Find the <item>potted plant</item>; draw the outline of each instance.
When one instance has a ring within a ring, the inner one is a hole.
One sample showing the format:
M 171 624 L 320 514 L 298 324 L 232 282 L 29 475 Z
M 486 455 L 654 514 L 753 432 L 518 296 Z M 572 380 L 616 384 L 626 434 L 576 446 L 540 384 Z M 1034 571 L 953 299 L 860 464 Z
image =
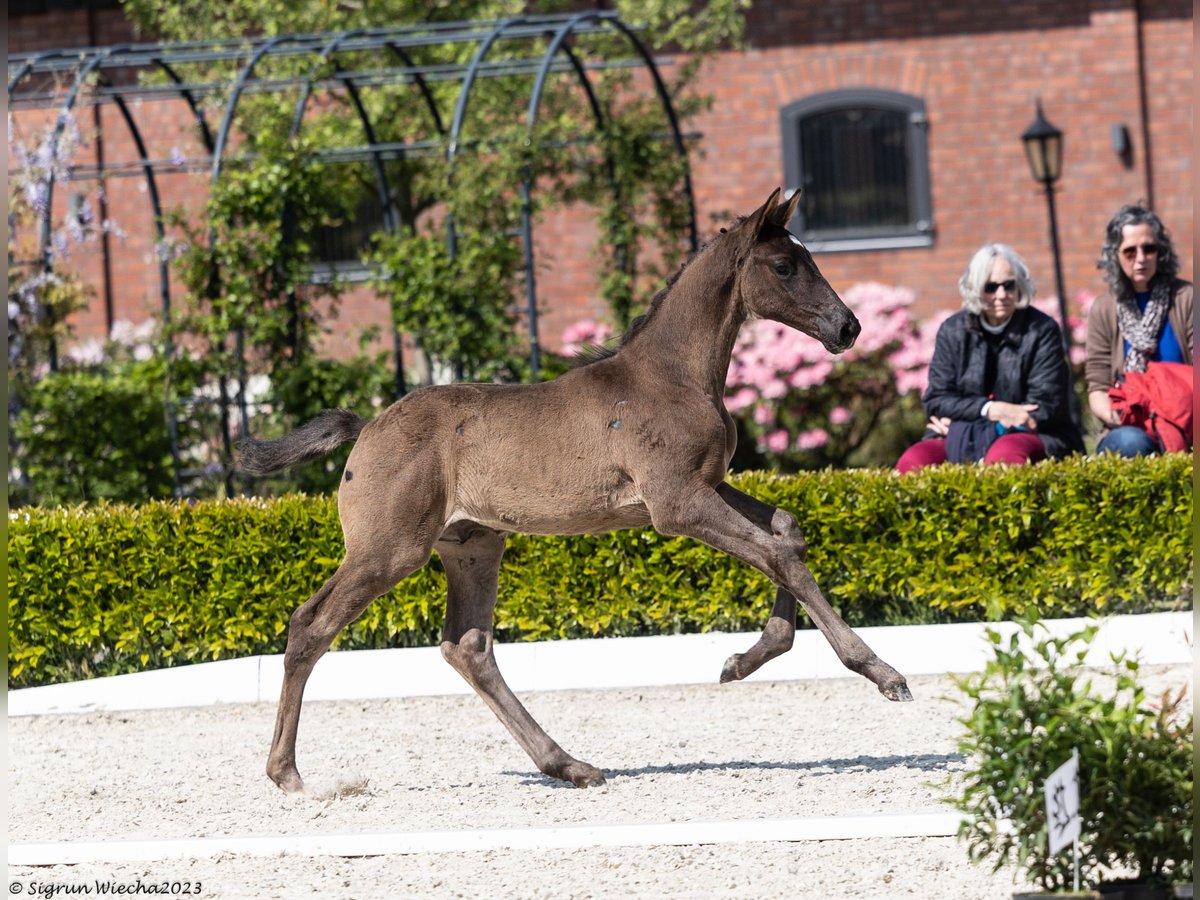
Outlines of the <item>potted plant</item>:
M 1187 684 L 1151 702 L 1138 678 L 1138 661 L 1124 654 L 1114 655 L 1101 690 L 1085 672 L 1083 664 L 1098 625 L 1059 639 L 1028 621 L 1006 641 L 995 629 L 986 630 L 994 652 L 984 671 L 953 679 L 970 703 L 968 713 L 959 720 L 966 730 L 957 745 L 968 761 L 948 802 L 965 815 L 959 831 L 973 863 L 991 862 L 995 871 L 1009 864 L 1048 894 L 1016 893 L 1014 897 L 1063 896 L 1103 897 L 1107 900 L 1163 900 L 1172 896 L 1172 884 L 1180 884 L 1180 896 L 1191 896 L 1192 862 L 1193 714 L 1186 698 Z M 1072 852 L 1049 856 L 1043 781 L 1076 750 L 1079 755 L 1080 836 L 1078 841 L 1080 884 L 1091 888 L 1082 894 L 1068 892 L 1073 883 Z

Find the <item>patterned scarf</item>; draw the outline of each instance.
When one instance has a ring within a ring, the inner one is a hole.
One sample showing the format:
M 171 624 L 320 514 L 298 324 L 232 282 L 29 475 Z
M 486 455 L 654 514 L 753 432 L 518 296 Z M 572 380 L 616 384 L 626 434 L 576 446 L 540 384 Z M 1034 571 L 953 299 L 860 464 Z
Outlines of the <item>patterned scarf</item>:
M 1136 297 L 1132 295 L 1122 296 L 1117 302 L 1117 315 L 1119 330 L 1130 346 L 1125 361 L 1125 371 L 1145 372 L 1148 362 L 1157 349 L 1160 333 L 1167 315 L 1170 299 L 1170 286 L 1164 278 L 1154 286 L 1144 312 L 1139 312 Z

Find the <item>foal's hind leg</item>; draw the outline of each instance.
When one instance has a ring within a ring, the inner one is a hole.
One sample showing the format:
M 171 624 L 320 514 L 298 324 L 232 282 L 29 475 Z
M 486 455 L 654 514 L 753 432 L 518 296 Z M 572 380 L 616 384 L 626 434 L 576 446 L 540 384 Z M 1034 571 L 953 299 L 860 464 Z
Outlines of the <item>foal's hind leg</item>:
M 771 614 L 760 638 L 748 652 L 733 654 L 725 661 L 720 677 L 721 683 L 744 679 L 770 660 L 790 650 L 794 642 L 797 603 L 795 597 L 785 589 L 778 587 Z M 801 559 L 805 558 L 806 550 L 792 517 L 772 506 L 733 489 L 723 482 L 716 490 L 722 499 L 765 533 L 778 535 L 793 531 L 799 540 L 798 553 Z
M 409 574 L 424 565 L 430 554 L 429 548 L 414 548 L 407 554 L 390 554 L 384 549 L 382 558 L 348 552 L 346 559 L 330 579 L 307 601 L 294 612 L 290 621 L 288 641 L 284 657 L 284 676 L 273 739 L 266 767 L 267 775 L 284 791 L 291 793 L 302 791 L 304 786 L 296 766 L 295 747 L 303 694 L 309 675 L 336 635 L 372 602 Z
M 775 600 L 770 616 L 761 636 L 748 651 L 731 655 L 724 663 L 719 679 L 722 684 L 746 678 L 764 664 L 791 649 L 794 643 L 797 603 L 795 597 L 783 588 L 777 588 Z
M 435 546 L 446 570 L 448 596 L 441 652 L 444 658 L 474 689 L 544 774 L 584 787 L 605 783 L 604 775 L 599 769 L 571 757 L 541 728 L 509 688 L 497 666 L 493 650 L 493 614 L 497 599 L 498 575 L 505 542 L 504 534 L 480 527 L 468 527 L 457 530 L 459 540 L 445 539 Z

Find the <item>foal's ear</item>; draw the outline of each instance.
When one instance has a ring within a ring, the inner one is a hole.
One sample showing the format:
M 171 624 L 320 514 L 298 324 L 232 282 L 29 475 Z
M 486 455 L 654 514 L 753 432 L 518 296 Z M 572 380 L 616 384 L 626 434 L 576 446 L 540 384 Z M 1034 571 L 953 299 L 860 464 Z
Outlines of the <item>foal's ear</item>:
M 801 197 L 802 190 L 797 188 L 785 204 L 776 208 L 772 221 L 781 227 L 787 229 L 788 224 L 792 219 L 799 204 Z
M 770 222 L 777 208 L 780 189 L 776 188 L 764 204 L 754 212 L 748 216 L 742 225 L 739 244 L 739 256 L 743 256 L 756 242 L 763 228 Z

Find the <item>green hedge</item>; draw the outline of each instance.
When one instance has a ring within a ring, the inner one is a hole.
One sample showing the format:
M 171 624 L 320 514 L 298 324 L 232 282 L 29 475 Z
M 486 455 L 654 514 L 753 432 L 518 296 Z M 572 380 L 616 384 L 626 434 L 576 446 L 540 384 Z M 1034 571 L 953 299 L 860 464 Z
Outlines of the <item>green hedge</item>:
M 1138 460 L 1076 459 L 1021 468 L 946 466 L 900 477 L 885 471 L 829 471 L 786 476 L 750 472 L 732 479 L 742 490 L 795 512 L 810 546 L 809 563 L 826 594 L 852 625 L 992 620 L 1029 612 L 1047 616 L 1187 607 L 1192 599 L 1192 458 L 1176 455 Z M 289 614 L 335 570 L 342 553 L 334 499 L 294 495 L 278 499 L 22 510 L 9 516 L 10 685 L 16 687 L 284 650 Z M 767 617 L 774 591 L 761 574 L 698 543 L 645 530 L 566 538 L 513 536 L 505 559 L 495 629 L 500 640 L 760 629 Z M 337 641 L 342 649 L 436 645 L 442 620 L 444 577 L 436 559 L 368 609 Z

